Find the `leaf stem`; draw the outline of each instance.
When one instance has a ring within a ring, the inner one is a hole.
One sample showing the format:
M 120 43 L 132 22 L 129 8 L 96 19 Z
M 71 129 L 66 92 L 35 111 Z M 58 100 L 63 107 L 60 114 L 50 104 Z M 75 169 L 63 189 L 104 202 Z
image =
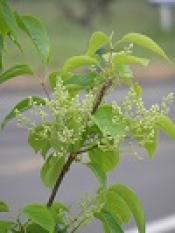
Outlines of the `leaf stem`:
M 76 232 L 77 228 L 78 230 L 79 228 L 88 218 L 87 217 L 83 219 L 82 219 L 77 226 L 76 226 L 72 229 L 70 233 L 72 233 Z
M 70 154 L 70 155 L 67 161 L 64 165 L 60 174 L 57 179 L 55 184 L 52 190 L 51 194 L 47 203 L 47 207 L 51 207 L 53 203 L 56 196 L 58 190 L 66 173 L 69 171 L 71 165 L 75 159 L 77 155 L 78 154 Z
M 44 81 L 41 81 L 40 84 L 44 92 L 49 100 L 51 100 L 49 93 L 44 83 Z
M 34 73 L 34 77 L 37 81 L 41 87 L 45 94 L 48 99 L 51 100 L 50 96 L 45 84 L 45 79 L 43 80 L 35 74 Z
M 95 113 L 97 110 L 99 106 L 100 105 L 103 98 L 106 93 L 106 92 L 109 88 L 110 86 L 111 88 L 112 83 L 112 79 L 109 79 L 102 87 L 96 98 L 96 100 L 91 113 L 92 115 L 95 114 Z
M 93 144 L 95 145 L 91 145 L 91 146 L 78 151 L 77 150 L 77 155 L 80 154 L 87 152 L 97 147 L 99 145 L 97 144 Z

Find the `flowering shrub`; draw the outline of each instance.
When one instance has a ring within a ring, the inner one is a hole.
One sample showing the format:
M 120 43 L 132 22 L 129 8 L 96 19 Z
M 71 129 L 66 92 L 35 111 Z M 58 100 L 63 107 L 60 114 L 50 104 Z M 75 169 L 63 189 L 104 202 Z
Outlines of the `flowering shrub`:
M 0 220 L 0 233 L 71 233 L 79 231 L 83 225 L 87 224 L 94 219 L 101 221 L 105 233 L 123 232 L 123 225 L 128 223 L 134 217 L 139 233 L 145 233 L 145 216 L 143 208 L 139 200 L 133 190 L 123 184 L 116 184 L 109 186 L 107 182 L 107 174 L 119 166 L 121 155 L 121 148 L 124 142 L 130 143 L 135 142 L 146 151 L 151 159 L 155 156 L 158 143 L 158 137 L 160 129 L 170 137 L 175 140 L 175 124 L 168 116 L 169 106 L 174 97 L 172 93 L 164 98 L 160 106 L 156 105 L 146 108 L 142 99 L 142 88 L 134 79 L 130 66 L 134 64 L 148 66 L 149 60 L 135 56 L 133 46 L 141 46 L 159 55 L 169 61 L 163 50 L 152 40 L 146 36 L 136 33 L 127 34 L 118 41 L 114 42 L 113 33 L 109 36 L 102 32 L 95 32 L 90 38 L 87 50 L 83 55 L 71 57 L 66 61 L 61 69 L 48 75 L 48 80 L 35 78 L 43 90 L 45 97 L 31 96 L 19 102 L 5 118 L 0 126 L 3 130 L 12 118 L 17 118 L 19 125 L 28 129 L 28 142 L 35 152 L 43 157 L 43 164 L 40 173 L 43 184 L 52 191 L 46 204 L 31 204 L 24 207 L 19 213 L 17 220 Z M 11 10 L 5 0 L 0 0 L 0 48 L 1 62 L 4 49 L 4 40 L 8 37 L 22 50 L 22 46 L 17 36 L 16 30 L 20 28 L 31 38 L 42 59 L 44 66 L 48 65 L 50 53 L 50 45 L 46 31 L 38 19 L 30 16 L 22 16 Z M 88 199 L 81 204 L 80 213 L 73 217 L 67 205 L 56 201 L 56 195 L 64 178 L 69 171 L 73 163 L 79 163 L 89 168 L 94 174 L 99 182 L 95 197 Z M 33 75 L 32 69 L 27 65 L 21 64 L 0 73 L 0 84 L 21 75 Z M 116 101 L 109 103 L 104 97 L 124 85 L 128 87 L 128 93 L 120 104 Z M 0 205 L 0 212 L 9 212 L 9 207 L 1 200 Z M 30 117 L 22 114 L 27 111 L 31 111 Z

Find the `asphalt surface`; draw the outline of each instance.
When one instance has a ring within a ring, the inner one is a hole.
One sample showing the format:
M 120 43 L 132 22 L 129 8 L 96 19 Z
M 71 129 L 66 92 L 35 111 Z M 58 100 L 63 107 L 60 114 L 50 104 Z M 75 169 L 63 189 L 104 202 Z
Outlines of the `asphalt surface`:
M 157 220 L 164 217 L 175 214 L 175 142 L 169 139 L 165 136 L 161 134 L 160 139 L 159 148 L 155 160 L 149 160 L 142 150 L 140 154 L 145 159 L 139 161 L 133 158 L 130 152 L 123 152 L 121 164 L 117 170 L 109 176 L 109 183 L 123 183 L 130 186 L 136 191 L 144 206 L 147 217 L 147 221 Z M 18 128 L 13 120 L 0 135 L 0 199 L 8 202 L 12 209 L 12 216 L 16 214 L 16 210 L 28 203 L 36 202 L 46 202 L 49 194 L 49 190 L 45 189 L 41 183 L 38 169 L 42 163 L 40 156 L 36 156 L 26 142 L 27 134 L 26 130 Z M 65 179 L 56 198 L 67 203 L 74 206 L 77 201 L 83 197 L 85 193 L 93 193 L 96 188 L 96 180 L 92 174 L 84 167 L 79 165 L 74 165 Z M 144 100 L 148 106 L 153 103 L 160 103 L 162 96 L 175 91 L 175 80 L 169 80 L 162 82 L 158 82 L 150 84 L 144 84 L 145 89 L 144 94 Z M 4 89 L 1 86 L 0 93 L 0 121 L 9 112 L 12 106 L 25 96 L 34 94 L 38 94 L 38 91 L 27 91 L 23 92 Z M 80 231 L 86 233 L 90 232 L 95 233 L 100 233 L 101 229 L 98 223 L 93 223 L 85 230 Z M 121 89 L 113 94 L 109 99 L 115 100 L 119 101 L 126 93 L 126 89 Z M 171 115 L 175 121 L 175 103 L 172 107 Z

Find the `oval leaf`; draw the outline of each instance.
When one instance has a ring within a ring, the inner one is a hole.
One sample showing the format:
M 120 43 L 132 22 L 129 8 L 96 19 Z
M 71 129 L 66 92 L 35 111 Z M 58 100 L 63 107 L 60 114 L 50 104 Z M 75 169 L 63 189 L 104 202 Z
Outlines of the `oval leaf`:
M 43 62 L 47 64 L 48 62 L 49 64 L 50 52 L 50 43 L 48 35 L 46 30 L 42 23 L 36 18 L 32 16 L 21 16 L 17 14 L 16 15 L 16 19 L 19 26 L 30 38 L 34 44 L 38 51 L 41 57 Z
M 167 134 L 170 138 L 175 139 L 175 123 L 167 116 L 162 116 L 164 115 L 160 116 L 158 119 L 158 123 L 157 121 L 159 127 Z
M 108 43 L 109 43 L 109 37 L 104 33 L 99 31 L 94 33 L 93 33 L 89 41 L 89 46 L 86 54 L 89 56 L 93 56 L 98 50 Z
M 112 216 L 111 213 L 104 209 L 102 209 L 100 213 L 96 213 L 95 216 L 98 219 L 102 222 L 104 228 L 104 232 L 107 233 L 124 233 L 124 230 L 123 232 L 122 227 L 117 220 L 117 219 Z
M 94 173 L 100 184 L 100 186 L 104 187 L 106 186 L 107 178 L 105 173 L 100 167 L 98 164 L 91 162 L 86 165 L 92 170 L 93 174 Z
M 98 63 L 98 61 L 96 59 L 89 56 L 75 56 L 73 57 L 72 57 L 66 61 L 63 67 L 62 72 L 64 73 L 73 71 L 78 68 L 80 68 L 86 66 L 97 65 Z
M 23 211 L 27 216 L 30 219 L 35 223 L 39 225 L 43 228 L 47 230 L 50 233 L 54 232 L 55 224 L 54 218 L 51 212 L 47 207 L 41 205 L 35 204 L 37 205 L 29 205 L 24 208 Z
M 50 156 L 44 164 L 41 170 L 41 171 L 40 175 L 42 180 L 46 187 L 53 187 L 57 179 L 57 178 L 61 171 L 63 167 L 64 163 L 64 159 L 63 157 L 55 156 Z
M 125 128 L 127 127 L 127 123 L 119 120 L 120 121 L 116 122 L 113 121 L 114 117 L 113 110 L 111 105 L 104 105 L 99 108 L 98 109 L 93 117 L 93 120 L 94 122 L 104 134 L 108 134 L 115 138 L 116 137 L 121 137 L 123 136 L 125 132 Z
M 138 227 L 139 233 L 145 233 L 145 216 L 144 211 L 139 199 L 138 199 L 136 195 L 132 190 L 125 186 L 121 184 L 116 185 L 112 186 L 109 190 L 111 190 L 121 197 L 124 201 L 125 201 L 134 217 Z
M 112 170 L 116 167 L 119 162 L 119 152 L 117 151 L 110 151 L 112 150 L 107 151 L 103 151 L 99 148 L 92 149 L 94 150 L 89 151 L 89 154 L 90 160 L 94 163 L 98 164 L 102 171 L 107 172 Z
M 17 76 L 19 76 L 29 74 L 33 74 L 33 73 L 29 66 L 25 65 L 17 65 L 13 67 L 12 67 L 6 71 L 0 74 L 0 84 L 4 83 L 4 82 L 9 80 Z
M 105 208 L 116 218 L 120 220 L 119 221 L 123 224 L 128 224 L 132 217 L 130 209 L 125 201 L 122 197 L 115 192 L 110 190 L 107 192 L 106 199 L 106 204 Z
M 2 129 L 6 126 L 8 122 L 14 118 L 19 114 L 24 112 L 30 109 L 35 105 L 45 105 L 45 100 L 39 97 L 32 96 L 34 97 L 29 97 L 19 102 L 12 110 L 4 119 L 1 125 L 1 129 Z
M 0 212 L 9 212 L 9 208 L 7 204 L 4 202 L 0 201 Z
M 14 222 L 6 221 L 1 221 L 0 219 L 0 232 L 3 233 L 9 233 L 9 231 L 13 223 Z
M 87 73 L 89 74 L 81 75 L 76 75 L 76 74 L 72 76 L 64 81 L 64 85 L 69 86 L 67 87 L 72 86 L 74 86 L 72 85 L 79 87 L 81 89 L 87 89 L 93 86 L 94 83 L 98 78 L 97 74 L 93 73 Z
M 28 140 L 29 145 L 34 149 L 35 153 L 41 152 L 42 156 L 45 158 L 50 148 L 51 147 L 49 137 L 50 139 L 50 132 L 48 128 L 47 133 L 45 127 L 49 127 L 49 124 L 41 124 L 36 127 L 31 129 L 29 133 Z
M 65 213 L 69 211 L 69 209 L 63 204 L 59 202 L 54 202 L 50 208 L 51 211 L 55 219 L 55 222 L 58 224 L 63 224 L 64 226 L 65 222 L 65 217 L 66 219 Z
M 157 54 L 169 61 L 169 59 L 161 47 L 155 42 L 150 38 L 144 35 L 137 33 L 128 33 L 130 34 L 126 34 L 119 42 L 116 43 L 122 43 L 120 42 L 129 43 L 133 43 L 137 45 L 141 46 L 152 51 Z
M 6 1 L 0 1 L 0 30 L 1 34 L 12 34 L 15 39 L 16 39 L 17 24 L 16 23 L 15 17 L 12 10 L 10 8 Z
M 60 72 L 52 72 L 49 76 L 49 84 L 52 90 L 54 90 L 56 86 L 57 81 L 60 77 Z
M 149 60 L 147 59 L 134 56 L 126 54 L 116 54 L 113 58 L 113 63 L 117 65 L 121 65 L 119 64 L 123 65 L 138 64 L 143 66 L 147 66 L 149 64 Z
M 48 231 L 44 229 L 39 225 L 34 223 L 30 224 L 26 227 L 26 233 L 36 233 L 34 232 L 39 233 L 48 233 Z

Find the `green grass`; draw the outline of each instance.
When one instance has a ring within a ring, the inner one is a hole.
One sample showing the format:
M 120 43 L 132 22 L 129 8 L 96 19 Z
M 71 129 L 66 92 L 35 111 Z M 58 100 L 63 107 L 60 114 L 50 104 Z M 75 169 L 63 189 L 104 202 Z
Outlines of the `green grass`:
M 121 0 L 115 1 L 111 8 L 111 16 L 107 18 L 103 17 L 104 18 L 97 17 L 94 23 L 94 29 L 90 30 L 75 23 L 68 19 L 65 19 L 58 5 L 56 6 L 53 0 L 44 0 L 34 1 L 30 0 L 22 1 L 20 0 L 13 3 L 14 7 L 20 12 L 24 14 L 31 14 L 37 16 L 43 21 L 47 28 L 50 36 L 52 47 L 52 66 L 55 68 L 59 68 L 63 63 L 65 59 L 72 55 L 81 54 L 85 51 L 90 34 L 94 31 L 98 30 L 102 30 L 108 33 L 114 31 L 116 40 L 120 38 L 124 34 L 130 32 L 140 32 L 152 37 L 155 40 L 162 46 L 170 57 L 174 60 L 175 56 L 175 48 L 174 44 L 175 38 L 175 29 L 168 33 L 162 32 L 159 23 L 159 19 L 158 10 L 150 6 L 146 0 Z M 40 61 L 34 48 L 30 41 L 24 34 L 20 34 L 22 43 L 25 51 L 21 54 L 14 46 L 9 43 L 4 60 L 10 62 L 10 65 L 16 63 L 26 62 L 30 64 L 35 68 L 41 70 L 42 68 Z M 140 55 L 147 55 L 146 51 L 137 50 Z M 74 0 L 69 2 L 73 4 Z M 175 16 L 175 11 L 172 12 Z

